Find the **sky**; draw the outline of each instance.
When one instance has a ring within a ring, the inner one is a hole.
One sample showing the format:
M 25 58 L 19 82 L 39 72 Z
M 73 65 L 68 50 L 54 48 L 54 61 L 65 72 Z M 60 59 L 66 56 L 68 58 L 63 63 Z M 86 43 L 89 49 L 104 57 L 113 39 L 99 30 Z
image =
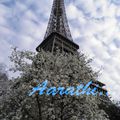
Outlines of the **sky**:
M 76 43 L 80 46 L 80 50 L 89 58 L 93 58 L 92 66 L 94 70 L 101 70 L 99 80 L 106 84 L 107 89 L 114 100 L 120 100 L 120 0 L 65 0 L 65 4 L 67 16 L 71 32 L 73 38 L 75 43 Z M 11 47 L 17 47 L 21 50 L 28 50 L 35 51 L 36 47 L 42 42 L 47 26 L 49 18 L 53 0 L 0 0 L 0 63 L 3 63 L 10 67 L 9 57 L 11 53 Z

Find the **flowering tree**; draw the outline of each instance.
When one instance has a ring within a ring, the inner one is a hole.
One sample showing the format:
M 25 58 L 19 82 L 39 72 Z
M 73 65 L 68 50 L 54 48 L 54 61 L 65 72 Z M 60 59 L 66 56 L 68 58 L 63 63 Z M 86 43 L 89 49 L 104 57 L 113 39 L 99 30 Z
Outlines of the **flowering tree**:
M 14 61 L 14 66 L 11 70 L 15 71 L 20 71 L 21 75 L 21 77 L 19 77 L 15 80 L 14 80 L 9 93 L 9 99 L 5 100 L 1 107 L 2 109 L 1 116 L 3 120 L 104 120 L 108 120 L 106 113 L 102 110 L 99 109 L 99 104 L 102 102 L 95 96 L 86 96 L 88 95 L 75 96 L 65 95 L 61 96 L 57 94 L 56 96 L 38 95 L 38 92 L 29 97 L 28 94 L 29 91 L 40 82 L 40 83 L 47 79 L 49 83 L 48 86 L 53 86 L 53 85 L 57 87 L 61 85 L 65 87 L 70 86 L 75 86 L 81 83 L 85 84 L 91 80 L 96 81 L 98 76 L 98 72 L 93 72 L 92 68 L 90 66 L 91 59 L 87 60 L 83 53 L 77 53 L 74 55 L 64 53 L 60 53 L 59 50 L 54 54 L 47 52 L 42 51 L 42 50 L 38 53 L 37 54 L 29 51 L 20 51 L 15 48 L 12 53 L 11 57 L 10 58 L 13 63 Z

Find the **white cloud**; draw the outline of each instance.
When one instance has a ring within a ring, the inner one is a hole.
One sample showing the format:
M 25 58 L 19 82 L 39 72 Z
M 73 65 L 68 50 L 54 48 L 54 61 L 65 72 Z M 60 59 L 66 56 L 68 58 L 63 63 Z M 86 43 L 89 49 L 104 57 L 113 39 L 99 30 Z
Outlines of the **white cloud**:
M 5 55 L 6 53 L 8 55 L 10 52 L 10 48 L 13 46 L 9 45 L 9 43 L 1 39 L 0 42 L 0 57 L 1 55 L 0 60 L 1 63 L 7 62 L 5 63 L 9 63 L 9 59 L 8 56 Z

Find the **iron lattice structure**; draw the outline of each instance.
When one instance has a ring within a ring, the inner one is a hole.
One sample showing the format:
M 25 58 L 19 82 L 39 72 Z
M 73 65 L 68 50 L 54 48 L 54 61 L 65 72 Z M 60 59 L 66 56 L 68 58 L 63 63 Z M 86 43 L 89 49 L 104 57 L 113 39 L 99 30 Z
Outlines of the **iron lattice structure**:
M 44 40 L 42 42 L 36 49 L 38 52 L 41 48 L 44 49 L 46 51 L 55 52 L 56 50 L 56 48 L 58 48 L 62 51 L 69 53 L 73 53 L 78 51 L 79 47 L 75 42 L 74 44 L 70 31 L 68 24 L 68 23 L 65 10 L 64 0 L 54 0 L 53 2 L 52 9 L 50 17 L 47 28 L 44 38 Z
M 66 13 L 65 9 L 64 0 L 54 0 L 51 13 L 47 29 L 44 39 L 48 37 L 52 32 L 56 32 L 62 35 L 72 41 L 73 41 L 70 31 L 68 24 L 67 17 L 66 18 Z

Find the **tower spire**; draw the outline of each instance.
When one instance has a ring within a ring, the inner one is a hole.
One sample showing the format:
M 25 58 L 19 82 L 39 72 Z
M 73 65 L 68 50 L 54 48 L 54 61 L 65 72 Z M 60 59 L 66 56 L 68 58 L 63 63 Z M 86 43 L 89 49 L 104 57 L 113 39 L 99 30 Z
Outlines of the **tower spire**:
M 42 42 L 36 49 L 38 52 L 42 49 L 44 49 L 46 51 L 55 52 L 56 50 L 56 48 L 59 48 L 63 53 L 63 51 L 69 53 L 73 53 L 78 51 L 79 47 L 75 42 L 74 44 L 70 31 L 68 24 L 68 23 L 65 10 L 64 0 L 54 0 L 53 3 L 52 9 L 48 25 L 44 38 L 44 40 Z
M 64 0 L 54 0 L 53 3 L 52 9 L 48 25 L 46 33 L 44 37 L 44 39 L 48 37 L 52 32 L 56 32 L 62 35 L 72 41 L 73 41 L 70 31 L 68 24 L 67 17 L 66 18 L 66 13 L 64 4 Z

